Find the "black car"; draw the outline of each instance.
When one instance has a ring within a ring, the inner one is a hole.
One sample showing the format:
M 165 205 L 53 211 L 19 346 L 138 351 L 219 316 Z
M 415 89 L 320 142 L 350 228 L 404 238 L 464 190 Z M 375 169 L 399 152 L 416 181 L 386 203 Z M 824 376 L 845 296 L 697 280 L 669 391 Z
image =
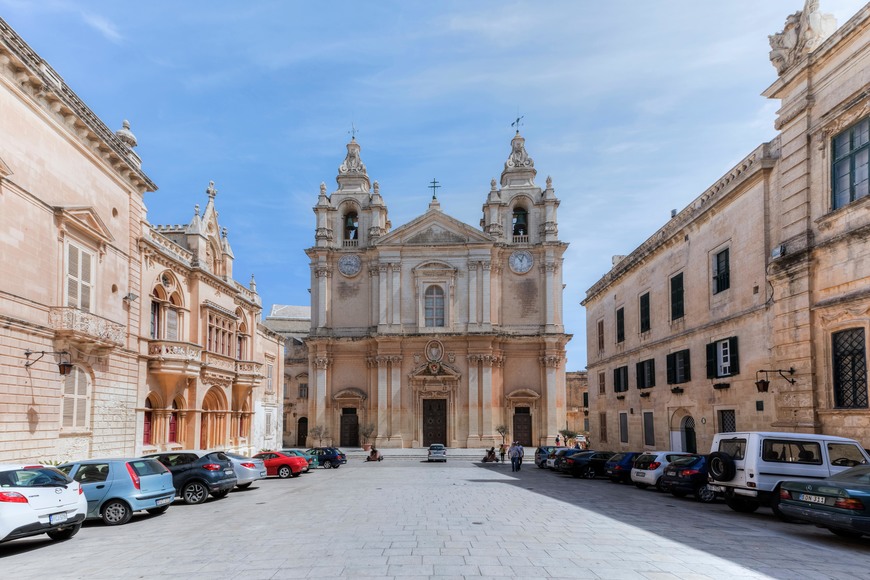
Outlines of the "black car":
M 716 498 L 716 493 L 708 488 L 708 457 L 701 455 L 690 455 L 684 457 L 680 457 L 676 459 L 666 467 L 660 481 L 661 488 L 672 493 L 676 497 L 684 497 L 690 494 L 694 495 L 697 500 L 704 503 L 712 502 Z
M 548 457 L 558 448 L 554 446 L 543 446 L 536 449 L 534 456 L 534 461 L 535 465 L 542 469 L 547 467 L 546 462 Z
M 605 464 L 615 453 L 607 451 L 580 451 L 580 452 L 567 456 L 562 463 L 562 469 L 565 473 L 569 473 L 574 477 L 582 477 L 588 479 L 593 479 L 596 477 L 605 475 Z
M 614 455 L 605 463 L 605 474 L 613 483 L 631 483 L 631 471 L 633 467 L 635 459 L 641 455 L 641 452 L 622 452 Z
M 346 455 L 339 449 L 334 447 L 314 447 L 305 452 L 313 456 L 317 459 L 319 465 L 325 468 L 338 468 L 343 464 L 347 463 Z
M 211 452 L 200 450 L 182 450 L 178 451 L 150 454 L 144 457 L 156 459 L 171 471 L 173 479 L 173 484 L 178 495 L 188 504 L 199 504 L 204 502 L 209 494 L 218 499 L 226 497 L 236 484 L 237 480 L 231 460 L 222 452 L 218 451 Z
M 557 447 L 549 456 L 547 462 L 547 467 L 556 471 L 560 471 L 560 467 L 565 458 L 570 455 L 582 451 L 573 448 Z

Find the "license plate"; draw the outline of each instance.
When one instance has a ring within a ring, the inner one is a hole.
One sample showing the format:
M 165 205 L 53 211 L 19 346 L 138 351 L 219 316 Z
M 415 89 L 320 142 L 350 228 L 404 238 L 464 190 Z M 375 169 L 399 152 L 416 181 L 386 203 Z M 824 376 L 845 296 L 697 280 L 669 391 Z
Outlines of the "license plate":
M 816 495 L 806 494 L 800 494 L 797 498 L 801 501 L 812 503 L 821 504 L 825 504 L 825 497 Z
M 234 473 L 235 472 L 231 469 L 226 469 L 224 470 L 226 475 L 233 475 Z
M 260 477 L 261 477 L 265 478 L 267 476 L 267 472 L 264 470 L 260 472 Z
M 645 473 L 640 471 L 634 473 L 635 477 L 645 477 Z
M 671 470 L 666 472 L 666 475 L 671 476 L 675 476 L 676 474 L 676 472 Z
M 52 525 L 62 523 L 67 521 L 67 515 L 64 511 L 64 513 L 53 514 L 49 516 L 49 523 Z
M 172 498 L 163 498 L 156 500 L 155 505 L 158 506 L 162 506 L 170 504 L 172 502 Z

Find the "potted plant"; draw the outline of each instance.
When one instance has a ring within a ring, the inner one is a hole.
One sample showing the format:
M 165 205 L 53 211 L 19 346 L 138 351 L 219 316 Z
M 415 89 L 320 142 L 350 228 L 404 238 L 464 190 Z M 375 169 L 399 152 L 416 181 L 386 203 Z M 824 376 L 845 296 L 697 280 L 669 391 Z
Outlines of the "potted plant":
M 367 423 L 360 426 L 360 436 L 363 442 L 362 448 L 366 451 L 371 451 L 372 446 L 369 442 L 369 440 L 375 431 L 376 427 L 373 423 Z

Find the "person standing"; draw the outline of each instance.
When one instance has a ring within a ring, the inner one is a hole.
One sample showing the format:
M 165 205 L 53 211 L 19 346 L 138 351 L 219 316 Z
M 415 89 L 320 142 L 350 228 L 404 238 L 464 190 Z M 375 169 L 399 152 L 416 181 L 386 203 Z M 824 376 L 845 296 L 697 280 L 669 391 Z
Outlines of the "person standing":
M 503 442 L 500 446 L 499 451 L 501 463 L 504 463 L 504 461 L 506 453 L 506 446 Z
M 511 462 L 512 468 L 512 472 L 516 472 L 519 471 L 519 467 L 518 463 L 519 459 L 519 453 L 517 445 L 517 442 L 512 442 L 512 444 L 508 451 L 508 455 Z
M 560 435 L 557 434 L 555 438 L 555 446 L 558 447 L 560 446 Z

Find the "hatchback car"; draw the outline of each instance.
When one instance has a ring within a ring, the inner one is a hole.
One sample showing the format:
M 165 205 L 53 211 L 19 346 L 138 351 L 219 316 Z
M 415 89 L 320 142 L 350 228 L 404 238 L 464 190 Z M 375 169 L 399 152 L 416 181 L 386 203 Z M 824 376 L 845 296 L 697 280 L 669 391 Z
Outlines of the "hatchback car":
M 543 446 L 536 448 L 534 456 L 534 461 L 535 465 L 542 469 L 547 467 L 546 462 L 550 454 L 554 452 L 558 448 L 555 446 Z
M 546 461 L 546 467 L 555 470 L 559 471 L 559 466 L 566 455 L 576 453 L 581 451 L 571 448 L 558 447 L 548 457 Z
M 251 486 L 255 481 L 266 478 L 267 472 L 264 464 L 262 460 L 230 452 L 225 452 L 225 455 L 231 460 L 237 479 L 236 487 L 240 489 L 245 489 Z
M 145 457 L 156 459 L 171 471 L 176 492 L 186 504 L 200 504 L 206 501 L 209 494 L 218 499 L 226 497 L 237 482 L 232 463 L 224 453 L 219 451 L 189 450 L 182 450 L 145 455 Z
M 54 540 L 65 540 L 71 538 L 79 531 L 87 513 L 87 503 L 80 484 L 53 467 L 37 465 L 0 464 L 0 543 L 16 539 L 45 533 Z
M 314 447 L 305 452 L 315 457 L 319 466 L 326 468 L 338 468 L 343 464 L 347 463 L 346 455 L 339 449 L 334 447 Z
M 597 477 L 605 475 L 605 464 L 615 453 L 607 451 L 580 451 L 573 454 L 567 455 L 563 461 L 561 467 L 562 472 L 571 474 L 575 478 L 582 477 L 588 479 L 593 479 Z
M 302 457 L 280 451 L 270 451 L 258 453 L 253 458 L 261 461 L 265 464 L 266 471 L 268 475 L 276 475 L 280 478 L 285 479 L 291 477 L 296 477 L 308 470 L 308 462 Z
M 629 483 L 631 480 L 631 471 L 633 467 L 635 459 L 641 455 L 641 452 L 622 452 L 614 455 L 605 463 L 605 474 L 613 483 Z
M 802 481 L 784 481 L 780 487 L 779 509 L 790 519 L 808 522 L 827 529 L 838 536 L 854 538 L 870 534 L 870 466 L 862 464 L 822 480 Z
M 716 497 L 717 493 L 708 486 L 708 457 L 701 455 L 690 455 L 677 458 L 665 468 L 660 487 L 668 491 L 676 497 L 684 497 L 691 494 L 699 501 L 703 503 L 712 502 Z
M 447 461 L 446 451 L 446 447 L 442 444 L 431 444 L 429 447 L 427 457 L 427 461 L 430 462 L 436 461 L 445 462 Z
M 87 518 L 92 519 L 101 518 L 105 525 L 119 525 L 128 523 L 135 511 L 145 510 L 155 515 L 164 513 L 169 507 L 176 495 L 171 472 L 156 459 L 131 458 L 129 459 L 94 459 L 65 463 L 58 468 L 80 484 L 86 498 L 88 509 Z
M 650 486 L 655 486 L 659 491 L 663 491 L 660 480 L 665 468 L 678 457 L 682 457 L 690 454 L 682 452 L 664 451 L 657 451 L 644 453 L 636 459 L 631 474 L 631 479 L 638 488 L 644 489 Z

